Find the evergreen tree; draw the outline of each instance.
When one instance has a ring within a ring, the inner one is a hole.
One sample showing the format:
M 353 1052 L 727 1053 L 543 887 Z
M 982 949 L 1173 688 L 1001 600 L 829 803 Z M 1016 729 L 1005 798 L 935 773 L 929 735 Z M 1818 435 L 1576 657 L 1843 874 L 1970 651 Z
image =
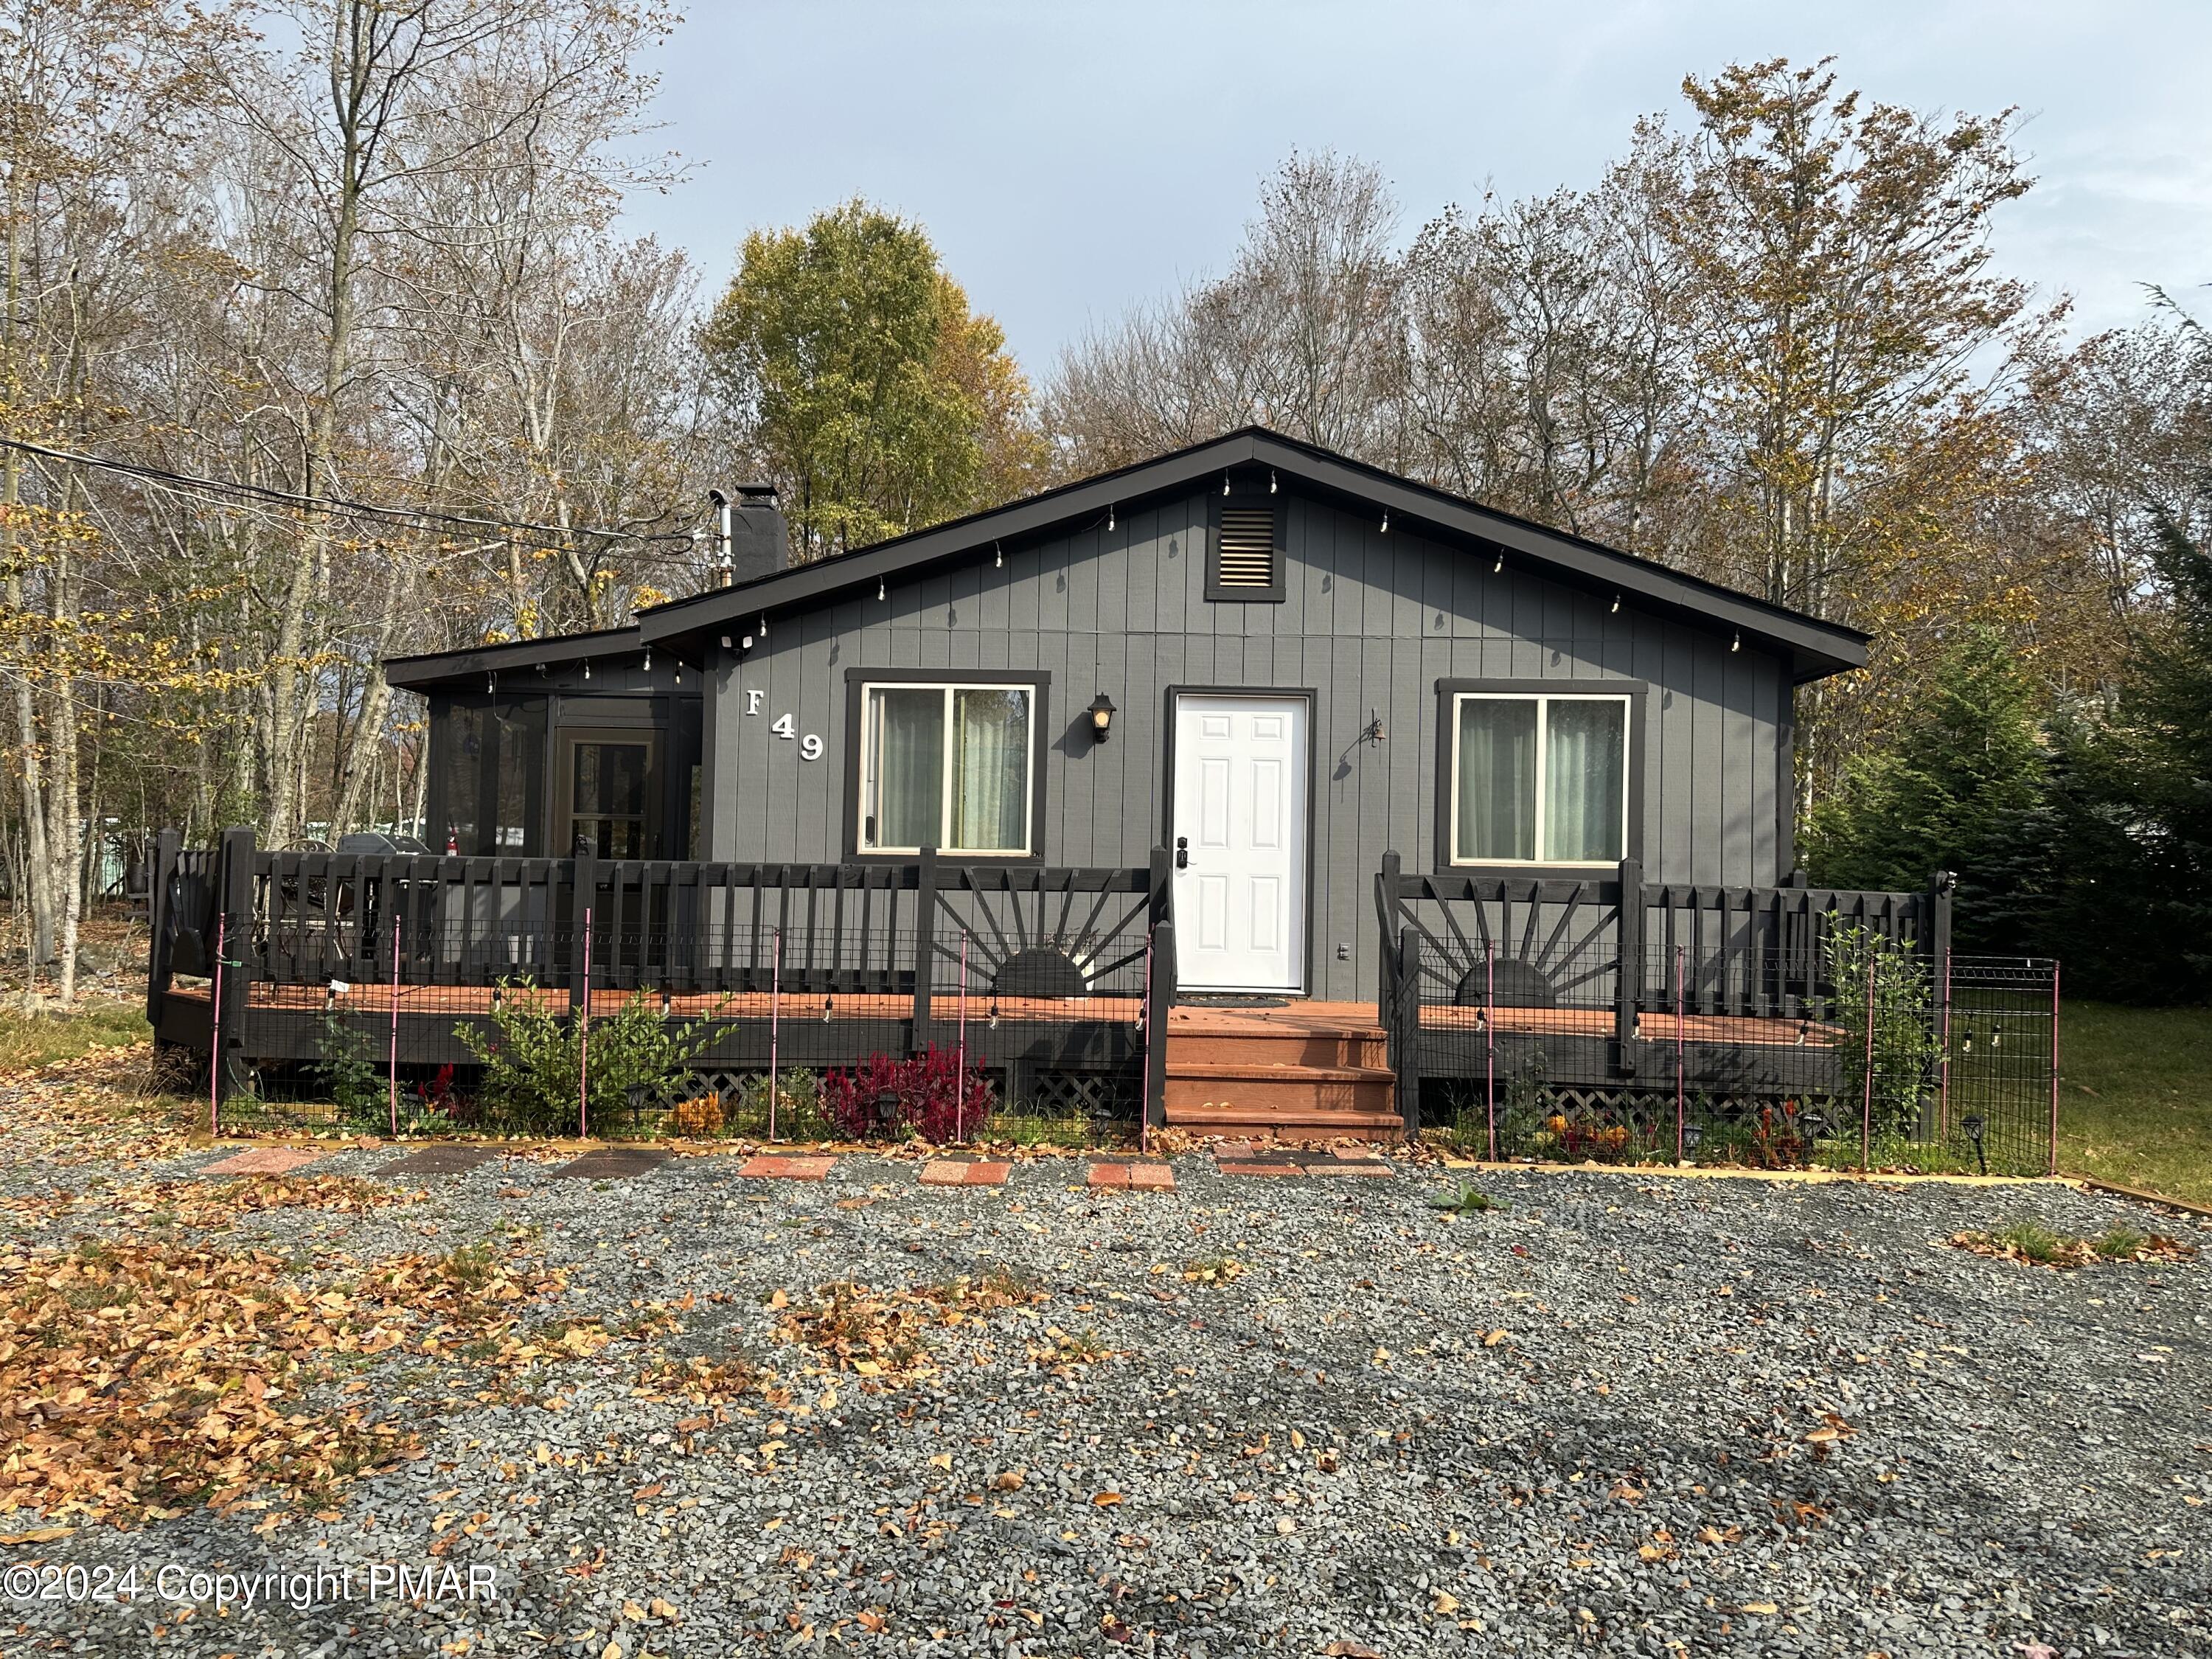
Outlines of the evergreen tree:
M 1951 870 L 1960 878 L 1955 935 L 1961 948 L 2021 950 L 2025 922 L 2014 899 L 2022 876 L 2021 826 L 2045 801 L 2049 767 L 2039 730 L 2035 689 L 1997 635 L 1976 629 L 1952 642 L 1921 701 L 1885 745 L 1848 762 L 1838 787 L 1813 814 L 1806 835 L 1808 871 L 1819 884 L 1849 889 L 1910 890 L 1925 887 L 1938 871 Z

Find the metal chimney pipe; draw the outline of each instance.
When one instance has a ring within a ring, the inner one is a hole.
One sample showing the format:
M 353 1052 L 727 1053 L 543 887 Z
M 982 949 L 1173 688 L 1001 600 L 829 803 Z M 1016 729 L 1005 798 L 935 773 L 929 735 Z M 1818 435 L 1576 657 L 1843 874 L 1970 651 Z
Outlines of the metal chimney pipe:
M 716 567 L 720 574 L 720 585 L 726 587 L 733 585 L 732 538 L 732 504 L 727 494 L 720 489 L 712 489 L 708 492 L 709 500 L 717 510 L 716 550 Z

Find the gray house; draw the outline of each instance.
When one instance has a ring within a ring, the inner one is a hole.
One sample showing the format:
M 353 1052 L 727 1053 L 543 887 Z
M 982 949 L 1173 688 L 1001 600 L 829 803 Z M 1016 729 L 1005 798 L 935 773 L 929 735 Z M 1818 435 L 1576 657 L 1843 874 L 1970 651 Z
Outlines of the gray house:
M 507 988 L 526 984 L 580 1018 L 637 996 L 713 1029 L 696 1066 L 743 1091 L 779 1065 L 836 1068 L 935 1048 L 996 1077 L 1001 1097 L 1212 1128 L 1366 1133 L 1462 1121 L 1479 1098 L 1492 1146 L 1519 1143 L 1501 1102 L 1542 1100 L 1534 1133 L 1651 1133 L 1700 1100 L 1733 1124 L 1841 1110 L 1836 930 L 1866 927 L 1947 962 L 1948 899 L 1808 890 L 1793 867 L 1794 688 L 1864 663 L 1867 637 L 1255 428 L 895 540 L 793 568 L 784 520 L 765 489 L 725 505 L 726 584 L 645 613 L 629 628 L 394 659 L 388 677 L 430 701 L 428 854 L 258 848 L 243 829 L 206 854 L 166 843 L 149 1001 L 163 1040 L 225 1053 L 216 1081 L 319 1056 L 322 1019 L 380 997 L 391 1053 L 428 1067 L 469 1061 L 454 1021 L 489 1022 Z M 230 939 L 244 951 L 219 991 L 173 981 L 203 971 Z

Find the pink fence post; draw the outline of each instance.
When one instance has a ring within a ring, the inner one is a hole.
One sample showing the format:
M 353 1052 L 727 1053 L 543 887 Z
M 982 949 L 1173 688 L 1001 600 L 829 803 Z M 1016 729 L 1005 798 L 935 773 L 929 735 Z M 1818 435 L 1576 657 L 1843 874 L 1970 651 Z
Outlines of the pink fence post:
M 1861 1172 L 1865 1173 L 1870 1166 L 1871 1119 L 1874 1092 L 1875 1059 L 1875 980 L 1878 964 L 1878 949 L 1869 939 L 1866 947 L 1867 994 L 1866 999 Z
M 969 985 L 969 935 L 964 928 L 962 934 L 960 991 L 959 994 L 956 1066 L 956 1144 L 964 1144 L 964 1079 L 967 1008 Z
M 772 943 L 770 1020 L 770 1054 L 769 1058 L 768 1139 L 774 1145 L 777 1139 L 778 1075 L 780 1024 L 780 975 L 781 937 L 780 928 L 771 929 Z
M 1939 1146 L 1948 1143 L 1948 1098 L 1951 1077 L 1952 1006 L 1953 987 L 1951 953 L 1947 950 L 1943 952 L 1939 1066 Z
M 397 1066 L 401 963 L 401 916 L 395 915 L 393 926 L 392 966 L 390 1002 L 388 1063 L 388 1097 L 391 1133 L 396 1139 L 398 1133 Z
M 2060 1097 L 2059 1053 L 2060 964 L 2054 960 L 2052 967 L 2051 1018 L 2050 1048 L 2050 1105 L 2046 1166 L 2046 1174 L 2054 1176 L 2059 1172 L 2057 1152 L 2059 1127 Z
M 222 1063 L 222 1023 L 223 963 L 227 951 L 227 915 L 218 910 L 216 949 L 210 992 L 211 1027 L 210 1075 L 210 1135 L 219 1135 L 220 1070 Z
M 1495 940 L 1486 941 L 1485 1027 L 1486 1042 L 1486 1135 L 1487 1156 L 1490 1162 L 1498 1162 L 1499 1156 L 1495 1105 L 1496 1063 Z
M 1156 1038 L 1149 1024 L 1153 969 L 1154 933 L 1147 929 L 1143 981 L 1144 990 L 1138 1016 L 1138 1026 L 1144 1037 L 1145 1077 L 1149 1079 L 1151 1073 L 1150 1061 L 1152 1045 Z M 1139 1153 L 1149 1152 L 1149 1101 L 1140 1101 L 1139 1122 Z
M 1680 1156 L 1680 1127 L 1686 1118 L 1686 1030 L 1685 1006 L 1686 948 L 1679 944 L 1675 948 L 1674 968 L 1674 1039 L 1677 1089 L 1678 1161 Z
M 580 1064 L 579 1121 L 580 1139 L 588 1139 L 588 1033 L 591 1012 L 591 965 L 594 913 L 587 905 L 584 918 L 585 933 L 581 994 L 579 1016 Z

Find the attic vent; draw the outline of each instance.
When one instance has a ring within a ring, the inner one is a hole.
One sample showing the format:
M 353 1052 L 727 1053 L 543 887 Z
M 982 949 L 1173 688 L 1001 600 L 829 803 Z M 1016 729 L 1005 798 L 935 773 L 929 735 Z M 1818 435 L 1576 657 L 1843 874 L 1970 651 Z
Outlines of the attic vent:
M 1279 601 L 1285 596 L 1280 540 L 1282 523 L 1278 505 L 1263 498 L 1257 501 L 1217 499 L 1212 554 L 1206 597 L 1213 601 Z
M 1222 513 L 1218 582 L 1224 588 L 1271 588 L 1274 581 L 1273 514 L 1272 509 L 1227 507 Z

